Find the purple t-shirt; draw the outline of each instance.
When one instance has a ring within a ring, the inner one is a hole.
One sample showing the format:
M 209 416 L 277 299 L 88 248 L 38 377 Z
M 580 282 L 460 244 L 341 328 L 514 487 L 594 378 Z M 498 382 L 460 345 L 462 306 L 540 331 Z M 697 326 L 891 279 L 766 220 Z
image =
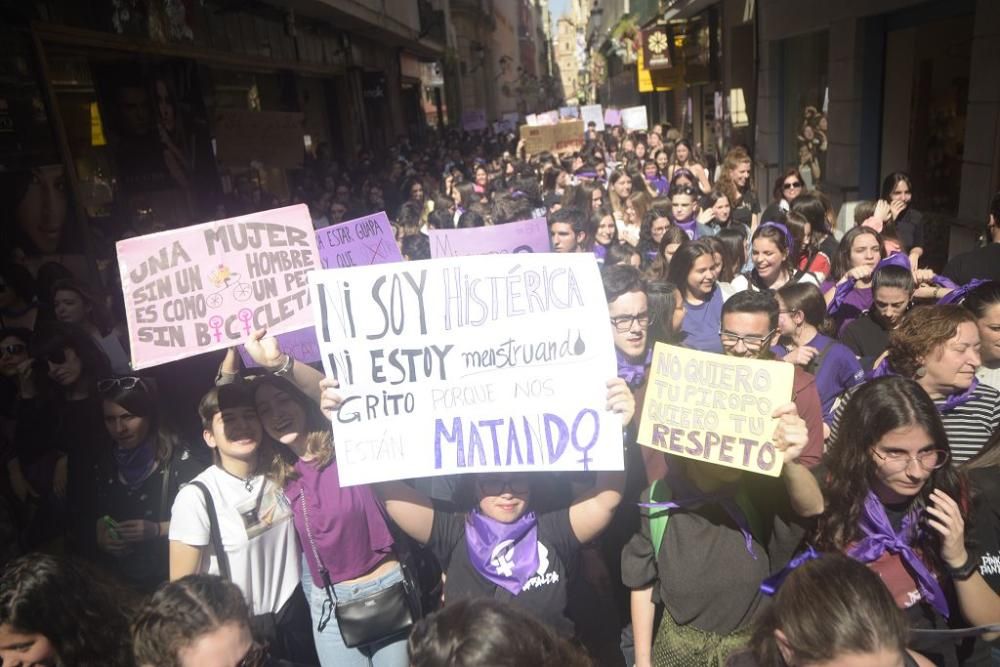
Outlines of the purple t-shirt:
M 873 303 L 872 288 L 863 288 L 855 286 L 846 297 L 843 303 L 836 313 L 832 315 L 836 328 L 838 338 L 842 335 L 845 327 L 858 318 L 865 312 L 870 309 Z M 824 281 L 820 288 L 824 294 L 836 284 L 832 281 Z
M 309 518 L 309 526 L 315 541 L 316 547 L 333 583 L 357 578 L 370 571 L 391 552 L 393 540 L 373 490 L 366 485 L 341 488 L 336 460 L 320 471 L 311 464 L 300 460 L 294 466 L 300 477 L 289 482 L 284 489 L 292 508 L 294 524 L 315 586 L 323 586 L 320 570 L 310 545 L 303 516 L 301 494 L 304 488 Z
M 824 422 L 832 424 L 833 418 L 833 407 L 836 400 L 844 391 L 862 382 L 864 378 L 864 373 L 857 358 L 849 348 L 827 336 L 819 334 L 805 345 L 816 348 L 821 354 L 830 346 L 818 368 L 814 369 L 806 369 L 815 374 L 816 387 L 820 398 Z M 776 356 L 783 357 L 789 352 L 786 347 L 780 345 L 773 348 Z
M 680 329 L 683 335 L 681 344 L 690 349 L 719 353 L 723 351 L 719 335 L 723 302 L 723 296 L 720 288 L 716 285 L 710 298 L 701 304 L 695 305 L 685 302 L 685 314 Z
M 698 240 L 700 236 L 698 232 L 697 224 L 697 220 L 683 221 L 674 220 L 673 223 L 685 232 L 690 240 Z

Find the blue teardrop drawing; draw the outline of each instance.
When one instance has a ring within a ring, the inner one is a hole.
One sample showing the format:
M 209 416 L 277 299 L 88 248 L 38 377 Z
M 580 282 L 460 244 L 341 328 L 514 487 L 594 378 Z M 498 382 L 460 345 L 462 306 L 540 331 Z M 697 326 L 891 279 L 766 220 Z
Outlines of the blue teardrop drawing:
M 586 350 L 586 346 L 582 339 L 581 335 L 578 329 L 578 338 L 574 346 L 574 354 L 578 356 L 583 354 Z

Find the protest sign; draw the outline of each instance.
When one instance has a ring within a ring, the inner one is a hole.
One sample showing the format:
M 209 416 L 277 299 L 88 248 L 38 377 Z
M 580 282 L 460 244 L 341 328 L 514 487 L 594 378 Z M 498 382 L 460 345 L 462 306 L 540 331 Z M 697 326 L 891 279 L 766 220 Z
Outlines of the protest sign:
M 536 115 L 536 119 L 540 125 L 555 125 L 559 120 L 558 110 L 550 110 Z
M 474 257 L 444 258 L 369 267 L 315 271 L 309 277 L 325 374 L 338 379 L 343 402 L 333 416 L 339 477 L 342 485 L 470 472 L 566 470 L 622 470 L 623 460 L 620 419 L 606 409 L 606 380 L 615 376 L 617 367 L 600 274 L 591 256 L 576 254 L 500 254 Z
M 317 229 L 315 235 L 320 263 L 323 268 L 347 267 L 358 265 L 369 265 L 403 261 L 402 255 L 396 243 L 393 230 L 385 211 Z M 309 363 L 321 360 L 313 326 L 304 329 L 277 335 L 281 350 L 298 360 Z M 239 350 L 246 367 L 257 366 L 241 344 Z
M 576 106 L 568 106 L 564 107 L 560 107 L 558 111 L 559 117 L 562 120 L 568 120 L 579 119 L 580 115 L 580 109 Z
M 642 105 L 621 110 L 621 121 L 625 130 L 629 131 L 644 130 L 648 130 L 648 122 L 646 108 Z
M 523 140 L 525 151 L 530 154 L 536 154 L 541 152 L 550 150 L 554 145 L 554 134 L 555 130 L 554 126 L 532 125 L 522 125 L 519 129 L 520 138 Z
M 307 205 L 301 204 L 118 241 L 117 252 L 130 338 L 133 369 L 140 369 L 234 345 L 255 329 L 265 328 L 276 334 L 312 325 L 306 274 L 321 267 Z
M 486 112 L 482 109 L 465 110 L 462 114 L 462 126 L 465 131 L 481 131 L 487 128 Z
M 220 163 L 244 166 L 257 159 L 272 167 L 289 168 L 301 168 L 304 157 L 304 114 L 299 112 L 255 111 L 232 109 L 219 109 L 214 116 L 213 129 L 216 156 Z
M 563 121 L 554 126 L 555 130 L 553 137 L 554 142 L 553 151 L 560 152 L 574 151 L 582 149 L 584 142 L 584 125 L 583 121 L 577 120 L 572 121 Z
M 586 129 L 592 121 L 597 131 L 604 131 L 605 128 L 604 113 L 600 104 L 580 106 L 581 118 L 584 123 Z
M 621 111 L 617 109 L 606 109 L 604 112 L 604 123 L 609 126 L 621 126 Z
M 526 124 L 529 126 L 534 126 L 538 125 L 538 120 L 536 114 L 529 114 L 526 118 Z
M 770 418 L 773 411 L 791 400 L 793 394 L 794 366 L 786 362 L 739 358 L 656 343 L 637 441 L 643 445 L 675 455 L 771 476 L 779 476 L 784 456 L 773 444 L 772 437 L 778 420 Z
M 529 220 L 475 228 L 429 230 L 431 258 L 450 257 L 503 253 L 529 253 L 546 252 L 550 251 L 549 236 L 545 217 Z

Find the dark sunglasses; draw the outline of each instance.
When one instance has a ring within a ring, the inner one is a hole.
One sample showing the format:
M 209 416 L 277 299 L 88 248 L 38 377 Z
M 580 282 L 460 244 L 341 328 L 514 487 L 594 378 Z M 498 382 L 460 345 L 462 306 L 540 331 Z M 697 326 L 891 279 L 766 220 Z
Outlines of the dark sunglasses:
M 509 489 L 511 494 L 518 495 L 526 494 L 530 491 L 531 487 L 529 479 L 524 476 L 515 476 L 508 478 L 493 476 L 482 476 L 477 482 L 484 495 L 491 496 L 497 496 L 502 495 L 504 491 Z
M 115 389 L 119 388 L 123 390 L 130 390 L 137 387 L 145 389 L 142 379 L 135 376 L 126 376 L 124 377 L 113 377 L 100 380 L 97 385 L 98 391 L 102 393 L 107 393 Z
M 0 359 L 9 355 L 12 356 L 24 353 L 26 349 L 26 345 L 22 344 L 12 344 L 0 347 Z
M 783 184 L 783 190 L 787 190 L 795 188 L 801 188 L 803 185 L 803 183 L 799 181 L 788 183 Z

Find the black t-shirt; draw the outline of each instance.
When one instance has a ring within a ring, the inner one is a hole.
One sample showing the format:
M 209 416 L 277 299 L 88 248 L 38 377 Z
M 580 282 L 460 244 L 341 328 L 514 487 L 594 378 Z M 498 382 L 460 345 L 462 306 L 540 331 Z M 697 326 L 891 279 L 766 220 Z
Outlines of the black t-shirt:
M 92 516 L 86 521 L 92 532 L 98 519 L 106 515 L 118 522 L 141 519 L 154 522 L 169 521 L 173 501 L 181 487 L 203 471 L 205 466 L 191 457 L 185 448 L 174 452 L 167 466 L 161 465 L 135 489 L 131 489 L 121 479 L 109 450 L 92 469 L 95 482 L 95 495 Z M 140 591 L 150 592 L 167 579 L 169 574 L 168 543 L 165 532 L 161 538 L 143 541 L 134 545 L 129 553 L 119 558 L 98 550 L 100 560 L 109 570 Z M 166 498 L 163 498 L 164 475 L 170 476 L 166 483 Z
M 872 368 L 874 362 L 887 348 L 889 340 L 889 331 L 885 329 L 876 321 L 874 312 L 869 310 L 862 316 L 852 322 L 845 328 L 840 337 L 841 342 L 853 351 L 860 359 L 862 367 L 867 370 Z
M 994 467 L 969 470 L 968 474 L 973 490 L 974 506 L 973 537 L 979 562 L 979 572 L 994 591 L 1000 594 L 1000 472 Z M 962 647 L 963 654 L 969 655 L 962 664 L 967 667 L 986 667 L 992 664 L 990 652 L 991 646 L 1000 648 L 1000 639 L 991 643 L 980 640 L 974 642 L 968 641 Z
M 1000 243 L 992 243 L 985 247 L 972 250 L 958 255 L 949 260 L 943 271 L 944 275 L 959 284 L 965 284 L 975 278 L 1000 281 Z
M 643 520 L 639 531 L 626 546 L 622 554 L 622 581 L 629 589 L 639 589 L 654 583 L 653 603 L 663 603 L 677 625 L 688 625 L 705 632 L 728 634 L 747 626 L 768 599 L 758 590 L 762 580 L 782 569 L 789 561 L 801 544 L 808 521 L 794 515 L 783 483 L 780 479 L 744 472 L 743 484 L 759 521 L 758 527 L 750 516 L 751 532 L 763 532 L 753 536 L 752 546 L 755 558 L 748 553 L 744 536 L 725 510 L 717 504 L 706 504 L 695 508 L 673 511 L 669 518 L 658 555 L 654 555 L 648 520 Z M 648 502 L 649 489 L 642 494 L 642 502 Z M 643 508 L 639 511 L 646 517 L 649 510 Z
M 519 595 L 515 596 L 482 576 L 470 562 L 465 539 L 466 515 L 435 510 L 431 536 L 426 546 L 434 553 L 446 574 L 445 599 L 451 601 L 466 598 L 491 598 L 512 604 L 531 614 L 562 635 L 569 637 L 574 634 L 574 625 L 567 616 L 567 564 L 571 562 L 581 546 L 570 525 L 569 509 L 540 514 L 537 528 L 539 563 L 537 574 L 528 581 Z

